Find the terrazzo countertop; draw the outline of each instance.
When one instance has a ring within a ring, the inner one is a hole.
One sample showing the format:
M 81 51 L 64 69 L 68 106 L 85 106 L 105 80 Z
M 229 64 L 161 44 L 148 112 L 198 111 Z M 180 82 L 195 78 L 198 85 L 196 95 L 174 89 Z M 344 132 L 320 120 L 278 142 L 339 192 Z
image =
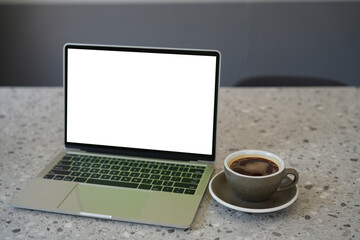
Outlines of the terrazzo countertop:
M 186 230 L 74 216 L 12 208 L 10 204 L 11 198 L 22 189 L 32 177 L 36 176 L 39 172 L 63 146 L 64 131 L 63 120 L 63 88 L 3 88 L 0 92 L 0 239 L 15 239 L 20 238 L 31 239 L 163 239 L 226 239 L 360 239 L 360 111 L 360 89 L 352 87 L 340 88 L 221 88 L 219 97 L 217 154 L 214 175 L 223 170 L 223 160 L 229 153 L 243 149 L 259 149 L 273 152 L 284 159 L 288 167 L 296 168 L 300 174 L 299 189 L 299 196 L 295 203 L 286 209 L 277 212 L 264 214 L 252 214 L 236 211 L 223 206 L 214 200 L 208 190 L 205 194 L 191 228 Z

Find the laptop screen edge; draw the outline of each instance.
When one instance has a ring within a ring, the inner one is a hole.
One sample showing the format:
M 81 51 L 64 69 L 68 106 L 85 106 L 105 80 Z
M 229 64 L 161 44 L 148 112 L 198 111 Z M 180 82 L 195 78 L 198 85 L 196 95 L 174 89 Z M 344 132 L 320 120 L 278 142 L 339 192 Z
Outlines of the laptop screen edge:
M 216 149 L 217 122 L 218 94 L 220 83 L 221 55 L 219 51 L 213 50 L 184 49 L 168 48 L 137 47 L 127 46 L 99 45 L 71 43 L 65 44 L 63 49 L 64 53 L 63 65 L 64 75 L 63 79 L 64 93 L 65 117 L 64 121 L 65 125 L 65 148 L 77 149 L 88 152 L 93 152 L 111 154 L 153 158 L 168 159 L 191 161 L 203 160 L 204 161 L 215 161 Z M 91 144 L 71 142 L 67 141 L 67 122 L 68 104 L 67 100 L 68 94 L 68 82 L 67 75 L 68 71 L 67 67 L 68 61 L 68 49 L 86 49 L 105 50 L 118 49 L 134 51 L 146 52 L 169 53 L 177 52 L 175 53 L 189 54 L 210 55 L 216 57 L 216 68 L 214 101 L 214 105 L 212 143 L 212 150 L 211 154 L 203 154 L 168 151 L 133 148 L 108 146 L 93 145 Z

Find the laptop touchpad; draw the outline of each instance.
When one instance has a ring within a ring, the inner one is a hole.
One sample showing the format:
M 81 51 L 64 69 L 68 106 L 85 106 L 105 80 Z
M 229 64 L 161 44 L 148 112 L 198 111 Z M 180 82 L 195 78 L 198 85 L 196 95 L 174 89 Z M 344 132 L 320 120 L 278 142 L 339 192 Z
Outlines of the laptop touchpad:
M 91 216 L 91 214 L 107 215 L 116 218 L 121 218 L 125 219 L 130 218 L 135 218 L 140 215 L 141 212 L 150 195 L 150 192 L 142 191 L 135 191 L 130 189 L 126 189 L 91 185 L 78 184 L 63 202 L 59 205 L 58 209 L 66 211 L 71 211 L 79 213 L 86 216 Z

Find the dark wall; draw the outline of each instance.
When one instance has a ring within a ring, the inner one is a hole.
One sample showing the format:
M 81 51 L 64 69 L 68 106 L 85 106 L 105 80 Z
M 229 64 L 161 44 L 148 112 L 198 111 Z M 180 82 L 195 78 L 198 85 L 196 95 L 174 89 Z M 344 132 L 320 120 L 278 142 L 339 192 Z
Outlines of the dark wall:
M 56 5 L 23 5 L 0 5 L 0 85 L 62 85 L 62 47 L 66 42 L 167 47 L 216 49 L 222 52 L 222 86 L 232 86 L 240 79 L 251 76 L 277 74 L 315 76 L 335 79 L 353 85 L 360 85 L 360 2 L 338 3 L 331 2 L 279 3 L 252 3 L 171 4 L 108 4 L 70 5 L 66 4 Z

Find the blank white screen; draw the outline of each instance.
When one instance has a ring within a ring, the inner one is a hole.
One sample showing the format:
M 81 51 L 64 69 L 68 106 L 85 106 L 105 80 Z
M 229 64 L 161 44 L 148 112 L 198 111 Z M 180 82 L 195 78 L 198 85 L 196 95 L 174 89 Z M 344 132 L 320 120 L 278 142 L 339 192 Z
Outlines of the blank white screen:
M 67 101 L 67 142 L 134 148 L 205 154 L 212 154 L 215 86 L 216 70 L 216 56 L 206 56 L 116 51 L 77 49 L 70 49 L 68 50 Z

